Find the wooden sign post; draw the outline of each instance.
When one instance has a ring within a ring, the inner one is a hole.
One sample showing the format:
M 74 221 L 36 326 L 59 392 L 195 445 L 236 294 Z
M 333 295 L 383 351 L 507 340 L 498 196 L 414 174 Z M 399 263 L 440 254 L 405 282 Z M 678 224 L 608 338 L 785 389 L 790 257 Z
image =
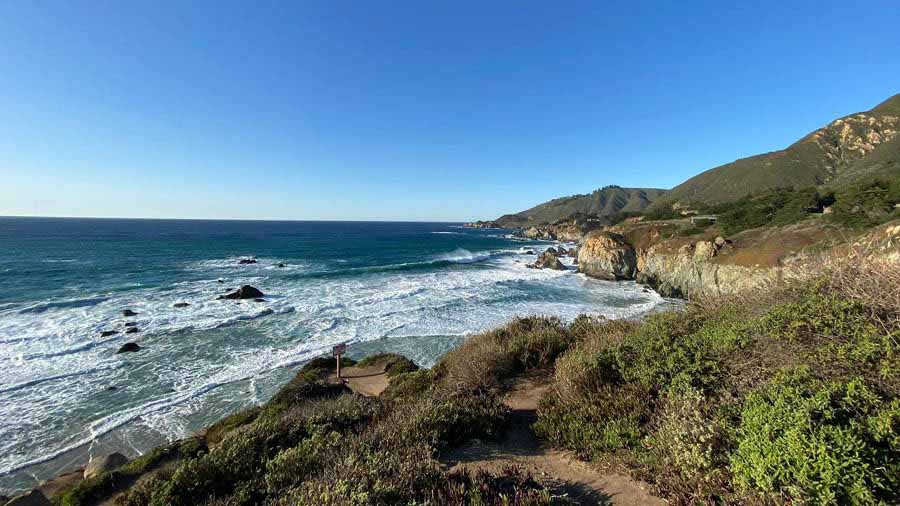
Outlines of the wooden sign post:
M 341 357 L 346 350 L 347 346 L 345 343 L 342 343 L 334 346 L 332 351 L 333 355 L 336 359 L 336 375 L 339 380 L 341 377 Z

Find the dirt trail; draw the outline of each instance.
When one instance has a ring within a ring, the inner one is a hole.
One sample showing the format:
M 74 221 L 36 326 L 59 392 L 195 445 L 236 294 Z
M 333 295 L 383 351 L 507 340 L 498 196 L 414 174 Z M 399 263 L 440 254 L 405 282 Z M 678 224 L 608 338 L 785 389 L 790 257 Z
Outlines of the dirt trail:
M 452 469 L 458 469 L 498 471 L 510 465 L 515 465 L 530 472 L 536 479 L 543 482 L 557 494 L 563 494 L 583 505 L 609 504 L 627 506 L 668 504 L 663 500 L 653 496 L 647 490 L 647 485 L 622 474 L 599 470 L 573 457 L 570 453 L 543 447 L 531 429 L 535 420 L 538 402 L 548 390 L 549 386 L 545 378 L 530 377 L 518 379 L 504 399 L 504 403 L 512 410 L 510 427 L 502 440 L 497 442 L 486 442 L 476 441 L 449 453 L 442 460 Z
M 387 387 L 389 383 L 389 379 L 385 371 L 385 363 L 377 363 L 370 366 L 364 367 L 355 367 L 357 366 L 343 368 L 341 372 L 341 377 L 349 388 L 358 393 L 368 397 L 379 396 Z M 337 384 L 338 380 L 335 374 L 331 374 L 327 381 Z

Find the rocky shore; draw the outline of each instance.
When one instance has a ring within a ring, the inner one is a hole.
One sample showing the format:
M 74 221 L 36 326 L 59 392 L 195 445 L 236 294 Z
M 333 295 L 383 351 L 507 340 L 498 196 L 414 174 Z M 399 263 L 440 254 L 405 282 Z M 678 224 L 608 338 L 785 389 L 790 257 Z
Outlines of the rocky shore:
M 561 268 L 555 257 L 569 255 L 575 257 L 578 271 L 595 278 L 612 281 L 633 280 L 651 287 L 665 297 L 690 298 L 718 297 L 781 284 L 788 280 L 806 276 L 813 265 L 835 255 L 846 255 L 846 250 L 821 246 L 823 237 L 810 231 L 814 226 L 766 230 L 742 235 L 733 240 L 710 232 L 684 237 L 677 235 L 677 230 L 686 224 L 673 222 L 628 222 L 616 226 L 588 229 L 575 223 L 561 223 L 517 229 L 513 233 L 518 236 L 531 239 L 573 242 L 578 246 L 561 254 L 551 247 L 529 268 Z M 869 250 L 894 250 L 900 236 L 900 225 L 890 224 L 869 231 L 855 241 Z

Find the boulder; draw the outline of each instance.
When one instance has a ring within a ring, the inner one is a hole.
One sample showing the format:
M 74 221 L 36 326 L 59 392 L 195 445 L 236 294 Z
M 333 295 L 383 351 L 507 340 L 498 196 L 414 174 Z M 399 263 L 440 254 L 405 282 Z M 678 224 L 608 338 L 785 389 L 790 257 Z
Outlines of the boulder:
M 555 252 L 549 250 L 541 254 L 533 266 L 534 268 L 543 269 L 547 268 L 555 270 L 566 270 L 566 267 L 561 262 Z
M 126 327 L 136 327 L 137 325 L 137 323 L 135 322 L 127 322 L 123 325 Z
M 609 280 L 632 279 L 636 271 L 637 257 L 634 250 L 621 235 L 604 231 L 595 231 L 588 234 L 584 239 L 578 250 L 578 259 L 579 271 L 593 277 Z
M 240 259 L 238 262 L 239 266 L 240 265 L 256 264 L 257 260 L 250 258 L 252 259 Z
M 187 307 L 191 304 L 184 302 L 174 303 L 173 307 L 178 308 L 182 308 Z
M 657 291 L 661 296 L 671 298 L 678 298 L 682 297 L 682 293 L 679 288 L 667 282 L 661 283 L 657 289 Z
M 122 345 L 116 353 L 118 354 L 136 352 L 142 349 L 137 343 L 129 342 Z
M 117 469 L 127 463 L 129 459 L 120 453 L 113 453 L 104 457 L 92 458 L 85 468 L 83 475 L 86 480 L 94 476 Z
M 284 263 L 278 263 L 277 266 L 279 268 L 285 268 L 286 266 L 286 264 Z
M 106 337 L 114 335 L 118 333 L 118 332 L 114 330 L 110 330 L 108 331 L 103 331 L 100 333 L 100 337 Z
M 635 281 L 640 284 L 649 285 L 655 285 L 657 282 L 654 276 L 651 275 L 644 272 L 638 272 L 635 276 Z
M 125 332 L 126 334 L 130 334 L 139 332 L 139 329 L 136 327 L 129 327 Z
M 138 315 L 139 314 L 129 309 L 125 309 L 122 313 L 124 317 L 133 317 Z
M 717 236 L 714 241 L 714 243 L 717 248 L 721 248 L 727 244 L 727 240 L 721 236 Z
M 578 249 L 577 247 L 573 247 L 568 251 L 568 255 L 573 258 L 577 258 L 578 254 Z
M 701 261 L 706 260 L 715 256 L 717 249 L 715 245 L 712 241 L 699 241 L 695 243 L 693 256 L 695 260 L 699 260 Z
M 568 250 L 564 247 L 563 246 L 559 246 L 556 251 L 557 251 L 558 255 L 563 256 L 567 255 L 568 254 Z
M 52 504 L 40 490 L 33 490 L 25 494 L 12 498 L 9 502 L 5 503 L 5 506 L 52 506 Z
M 219 299 L 230 299 L 234 300 L 239 299 L 253 299 L 265 297 L 265 294 L 256 288 L 249 285 L 245 285 L 237 290 L 219 297 Z

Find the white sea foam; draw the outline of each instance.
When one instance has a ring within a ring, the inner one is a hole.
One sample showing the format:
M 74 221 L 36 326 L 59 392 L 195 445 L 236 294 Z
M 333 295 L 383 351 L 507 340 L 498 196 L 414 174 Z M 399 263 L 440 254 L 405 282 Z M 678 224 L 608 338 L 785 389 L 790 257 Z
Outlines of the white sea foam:
M 0 371 L 4 380 L 0 390 L 0 475 L 53 459 L 108 432 L 141 426 L 174 439 L 197 427 L 197 415 L 221 402 L 247 404 L 264 400 L 259 387 L 274 371 L 299 364 L 343 341 L 405 340 L 455 338 L 497 326 L 520 314 L 556 314 L 568 320 L 586 312 L 614 318 L 635 317 L 664 302 L 656 293 L 645 293 L 635 284 L 596 281 L 569 271 L 535 270 L 524 266 L 533 258 L 522 251 L 544 249 L 538 245 L 517 249 L 472 252 L 461 248 L 418 263 L 344 270 L 354 275 L 337 278 L 302 277 L 324 267 L 297 263 L 275 270 L 279 259 L 257 258 L 258 264 L 237 265 L 238 257 L 191 263 L 185 271 L 207 275 L 201 279 L 180 281 L 164 288 L 144 288 L 13 308 L 0 317 Z M 267 293 L 266 302 L 215 300 L 218 295 L 243 284 L 253 284 Z M 123 308 L 134 309 L 140 334 L 124 334 Z M 137 340 L 145 349 L 139 354 L 116 355 L 112 352 L 125 340 Z M 246 381 L 241 395 L 215 396 Z M 127 395 L 106 392 L 107 385 L 119 386 Z M 99 337 L 103 330 L 118 330 L 118 335 Z M 188 302 L 188 307 L 174 308 L 175 302 Z M 89 405 L 98 415 L 82 412 Z M 18 435 L 28 433 L 30 444 Z M 536 291 L 546 292 L 546 296 L 534 297 Z M 70 420 L 83 420 L 73 427 Z

